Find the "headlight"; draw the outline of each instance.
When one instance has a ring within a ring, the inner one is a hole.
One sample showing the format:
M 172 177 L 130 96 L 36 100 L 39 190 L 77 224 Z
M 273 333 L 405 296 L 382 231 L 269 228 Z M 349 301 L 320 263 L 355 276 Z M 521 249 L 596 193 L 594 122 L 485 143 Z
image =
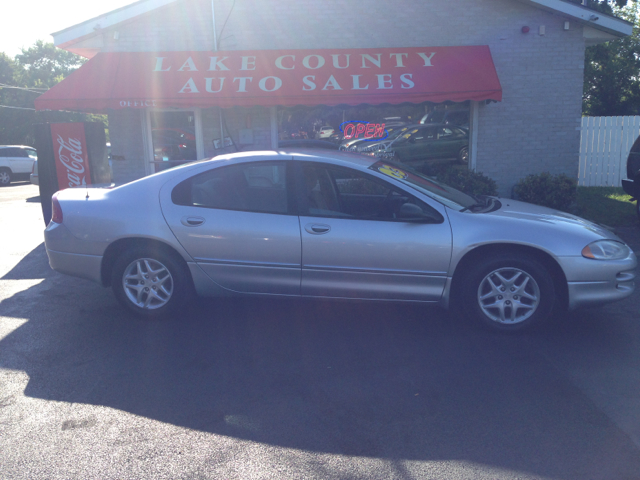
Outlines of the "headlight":
M 592 243 L 583 248 L 582 252 L 581 252 L 584 257 L 598 260 L 618 260 L 626 258 L 629 255 L 630 251 L 629 247 L 625 244 L 614 240 L 599 240 Z

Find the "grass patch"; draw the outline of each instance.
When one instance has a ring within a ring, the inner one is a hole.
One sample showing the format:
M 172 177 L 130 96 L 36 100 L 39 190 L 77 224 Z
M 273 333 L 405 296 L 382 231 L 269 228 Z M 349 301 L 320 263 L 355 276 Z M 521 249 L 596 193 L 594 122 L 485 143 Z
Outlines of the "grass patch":
M 577 199 L 576 214 L 586 219 L 612 227 L 637 225 L 638 219 L 636 212 L 636 208 L 635 201 L 631 201 L 631 197 L 625 193 L 621 187 L 577 187 Z

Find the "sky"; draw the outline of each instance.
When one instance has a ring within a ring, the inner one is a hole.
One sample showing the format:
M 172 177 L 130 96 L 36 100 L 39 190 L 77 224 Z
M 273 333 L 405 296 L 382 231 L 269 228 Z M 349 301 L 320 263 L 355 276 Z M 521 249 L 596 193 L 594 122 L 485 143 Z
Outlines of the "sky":
M 0 21 L 0 51 L 12 57 L 20 53 L 22 47 L 26 48 L 34 44 L 37 40 L 41 39 L 47 42 L 53 42 L 51 33 L 64 29 L 105 13 L 135 2 L 135 0 L 57 0 L 53 1 L 37 0 L 3 0 L 2 13 Z

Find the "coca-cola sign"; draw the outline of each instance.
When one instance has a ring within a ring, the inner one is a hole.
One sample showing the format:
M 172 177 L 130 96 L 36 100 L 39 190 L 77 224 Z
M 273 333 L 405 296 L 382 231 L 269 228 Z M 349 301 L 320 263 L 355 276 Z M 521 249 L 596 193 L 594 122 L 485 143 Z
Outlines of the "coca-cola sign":
M 58 186 L 60 190 L 71 187 L 76 187 L 91 184 L 91 179 L 90 174 L 84 125 L 83 123 L 58 123 L 56 124 L 51 124 L 51 132 L 54 148 L 55 163 L 58 181 Z

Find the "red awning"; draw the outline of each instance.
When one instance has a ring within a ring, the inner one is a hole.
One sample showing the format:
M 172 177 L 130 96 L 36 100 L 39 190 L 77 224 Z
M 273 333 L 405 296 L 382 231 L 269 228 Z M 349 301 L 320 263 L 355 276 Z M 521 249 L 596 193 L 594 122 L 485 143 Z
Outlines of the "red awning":
M 477 100 L 502 100 L 501 87 L 488 46 L 468 46 L 464 47 L 440 47 L 322 50 L 283 50 L 204 52 L 134 52 L 100 53 L 34 102 L 37 110 L 78 110 L 98 113 L 110 109 L 157 107 L 265 106 L 389 104 Z

